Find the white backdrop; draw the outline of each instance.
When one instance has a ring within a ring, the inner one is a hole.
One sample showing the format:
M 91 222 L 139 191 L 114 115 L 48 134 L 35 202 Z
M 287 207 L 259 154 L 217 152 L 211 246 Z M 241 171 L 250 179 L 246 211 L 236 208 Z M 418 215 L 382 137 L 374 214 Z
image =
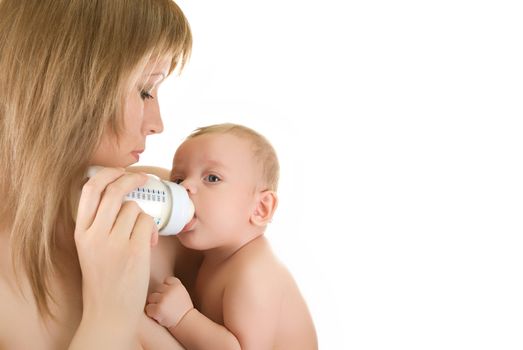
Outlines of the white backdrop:
M 160 90 L 160 103 L 165 126 L 164 134 L 150 138 L 140 164 L 170 167 L 172 156 L 179 143 L 194 128 L 212 123 L 235 122 L 250 126 L 268 137 L 275 147 L 281 161 L 280 207 L 267 233 L 277 254 L 293 273 L 307 301 L 316 324 L 321 349 L 523 349 L 523 222 L 522 120 L 523 116 L 523 14 L 517 1 L 419 1 L 197 0 L 178 0 L 193 27 L 194 47 L 191 61 L 180 76 L 169 78 Z

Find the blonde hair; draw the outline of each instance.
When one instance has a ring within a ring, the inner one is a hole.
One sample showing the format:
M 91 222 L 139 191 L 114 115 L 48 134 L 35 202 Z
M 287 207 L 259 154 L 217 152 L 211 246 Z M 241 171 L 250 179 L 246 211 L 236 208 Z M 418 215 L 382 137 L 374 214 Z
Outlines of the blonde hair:
M 252 129 L 242 125 L 230 123 L 223 123 L 197 128 L 187 137 L 187 140 L 203 135 L 210 134 L 232 134 L 239 137 L 247 139 L 251 142 L 253 154 L 258 162 L 260 163 L 262 172 L 262 179 L 267 190 L 277 191 L 279 176 L 279 162 L 275 151 L 273 147 L 270 143 L 264 136 Z
M 70 204 L 70 195 L 80 191 L 82 176 L 85 172 L 91 155 L 99 143 L 105 127 L 117 136 L 121 133 L 123 102 L 133 78 L 143 71 L 151 58 L 172 57 L 169 75 L 176 68 L 182 68 L 190 54 L 192 38 L 188 22 L 179 7 L 172 0 L 0 0 L 0 162 L 1 166 L 0 183 L 1 202 L 0 209 L 0 223 L 10 231 L 13 266 L 20 266 L 27 275 L 40 315 L 51 316 L 49 301 L 53 299 L 50 292 L 49 277 L 57 271 L 56 252 L 56 232 L 61 226 L 72 232 L 74 228 L 73 215 Z M 15 270 L 19 287 L 20 274 Z

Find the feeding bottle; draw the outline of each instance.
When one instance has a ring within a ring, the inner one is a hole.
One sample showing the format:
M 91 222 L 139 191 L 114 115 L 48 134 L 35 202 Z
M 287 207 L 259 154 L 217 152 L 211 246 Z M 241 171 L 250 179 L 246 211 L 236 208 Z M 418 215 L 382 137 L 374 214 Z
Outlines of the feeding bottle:
M 147 182 L 126 195 L 123 201 L 135 201 L 144 212 L 152 216 L 157 226 L 160 235 L 173 235 L 179 233 L 183 228 L 194 216 L 194 206 L 188 195 L 187 190 L 181 185 L 168 181 L 162 180 L 155 175 L 147 174 L 148 178 Z M 92 176 L 103 167 L 93 166 L 88 168 L 88 177 Z

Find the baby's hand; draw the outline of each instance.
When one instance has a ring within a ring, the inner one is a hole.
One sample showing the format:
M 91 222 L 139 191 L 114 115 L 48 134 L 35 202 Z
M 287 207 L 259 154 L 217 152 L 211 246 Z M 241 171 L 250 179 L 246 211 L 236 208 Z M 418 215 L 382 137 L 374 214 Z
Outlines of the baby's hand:
M 190 297 L 186 289 L 180 281 L 180 280 L 172 276 L 166 278 L 163 284 L 158 289 L 158 291 L 150 294 L 147 300 L 147 304 L 145 310 L 148 316 L 154 319 L 164 327 L 171 328 L 175 327 L 187 312 L 194 308 Z

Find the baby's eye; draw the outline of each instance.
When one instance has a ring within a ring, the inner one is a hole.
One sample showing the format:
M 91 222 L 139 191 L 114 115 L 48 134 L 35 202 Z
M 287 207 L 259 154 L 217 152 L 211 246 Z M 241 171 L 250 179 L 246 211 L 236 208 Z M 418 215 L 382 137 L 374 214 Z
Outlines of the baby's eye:
M 151 93 L 151 92 L 144 90 L 143 89 L 140 93 L 140 95 L 143 100 L 150 99 L 154 99 L 154 98 Z
M 211 174 L 209 175 L 207 175 L 204 179 L 204 181 L 212 183 L 216 183 L 221 181 L 221 180 L 218 176 Z

